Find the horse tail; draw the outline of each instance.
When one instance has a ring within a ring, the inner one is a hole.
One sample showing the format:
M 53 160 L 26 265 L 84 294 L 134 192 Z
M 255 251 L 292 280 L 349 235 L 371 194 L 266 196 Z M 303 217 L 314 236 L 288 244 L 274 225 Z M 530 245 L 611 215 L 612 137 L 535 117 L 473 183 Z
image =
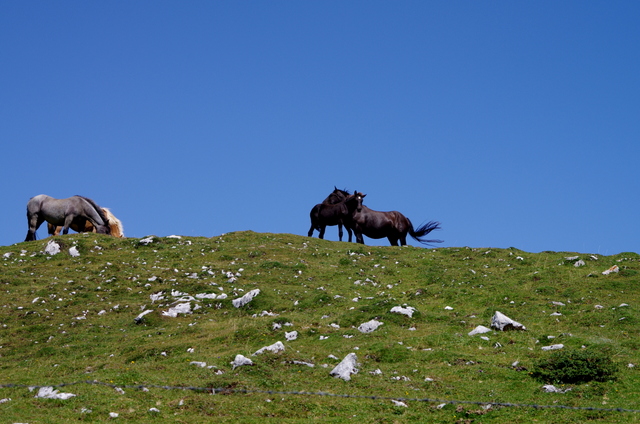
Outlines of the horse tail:
M 444 241 L 438 239 L 426 240 L 422 238 L 431 232 L 434 230 L 441 229 L 439 222 L 435 221 L 430 221 L 420 226 L 416 229 L 414 229 L 410 221 L 409 222 L 410 226 L 409 233 L 413 238 L 419 242 L 424 244 L 437 243 L 441 243 Z
M 110 235 L 111 234 L 111 230 L 109 225 L 109 221 L 107 217 L 101 207 L 98 206 L 92 199 L 82 196 L 77 195 L 77 197 L 81 198 L 87 202 L 93 207 L 95 211 L 102 221 L 102 225 L 104 226 L 106 230 L 106 234 Z

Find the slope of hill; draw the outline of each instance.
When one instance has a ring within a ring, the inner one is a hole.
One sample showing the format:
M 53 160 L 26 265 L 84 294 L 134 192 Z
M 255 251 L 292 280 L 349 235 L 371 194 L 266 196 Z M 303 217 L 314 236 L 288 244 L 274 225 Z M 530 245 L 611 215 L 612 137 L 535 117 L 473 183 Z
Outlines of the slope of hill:
M 0 413 L 6 422 L 48 423 L 68 421 L 186 422 L 340 422 L 556 422 L 636 422 L 640 414 L 607 409 L 640 410 L 639 333 L 640 256 L 632 252 L 608 257 L 564 252 L 527 253 L 517 249 L 378 247 L 327 241 L 292 235 L 239 232 L 210 238 L 174 237 L 135 239 L 119 239 L 92 234 L 75 234 L 0 247 Z M 563 393 L 547 393 L 531 375 L 535 362 L 552 354 L 541 347 L 562 344 L 564 350 L 594 349 L 608 355 L 621 367 L 616 380 L 558 387 Z M 525 325 L 526 331 L 495 331 L 471 336 L 467 333 L 480 325 L 489 327 L 496 310 Z M 348 354 L 355 354 L 357 371 L 347 380 L 329 375 Z M 77 395 L 66 399 L 43 399 L 27 386 L 54 386 L 55 391 Z M 373 320 L 381 324 L 371 332 L 361 332 L 358 327 Z M 253 353 L 281 341 L 284 351 Z M 232 366 L 237 354 L 252 360 L 253 365 Z M 249 293 L 258 294 L 242 307 L 233 301 Z M 54 255 L 44 252 L 53 239 L 61 251 Z M 549 409 L 500 404 L 551 405 Z M 618 272 L 602 273 L 615 265 Z M 561 406 L 596 410 L 555 408 Z

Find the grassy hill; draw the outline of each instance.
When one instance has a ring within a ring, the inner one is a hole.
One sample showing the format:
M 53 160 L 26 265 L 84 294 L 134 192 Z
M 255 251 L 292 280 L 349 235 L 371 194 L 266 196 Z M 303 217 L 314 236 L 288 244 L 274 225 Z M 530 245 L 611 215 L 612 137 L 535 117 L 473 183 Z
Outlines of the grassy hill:
M 640 410 L 640 327 L 640 255 L 633 253 L 605 256 L 568 252 L 528 253 L 517 249 L 378 247 L 327 241 L 292 235 L 240 232 L 209 238 L 175 238 L 119 239 L 93 234 L 75 234 L 0 247 L 0 414 L 5 422 L 54 423 L 73 421 L 146 423 L 151 422 L 351 422 L 392 423 L 396 422 L 525 423 L 639 422 L 640 413 L 601 410 L 618 408 Z M 555 353 L 541 347 L 564 344 L 563 351 L 595 351 L 608 356 L 620 367 L 616 379 L 556 386 L 565 393 L 546 393 L 532 374 L 537 363 Z M 467 335 L 479 325 L 488 327 L 496 310 L 523 324 L 528 330 Z M 348 382 L 329 374 L 349 353 L 356 353 L 359 371 Z M 27 387 L 76 383 L 54 389 L 77 395 L 66 400 L 37 398 Z M 192 312 L 170 317 L 163 314 L 178 304 L 189 303 Z M 496 405 L 483 409 L 484 403 L 599 408 L 595 410 Z M 257 288 L 261 292 L 239 309 L 231 302 Z M 357 327 L 373 319 L 384 323 L 374 331 L 363 334 Z M 284 352 L 252 354 L 279 341 L 284 344 Z M 230 364 L 239 353 L 254 362 L 234 369 Z M 389 311 L 398 305 L 416 308 L 412 317 Z M 59 244 L 61 252 L 52 256 L 44 252 L 51 239 Z M 287 340 L 285 333 L 297 332 L 296 340 Z M 620 272 L 601 273 L 616 264 Z M 403 397 L 406 407 L 391 401 Z M 143 310 L 151 311 L 135 322 Z

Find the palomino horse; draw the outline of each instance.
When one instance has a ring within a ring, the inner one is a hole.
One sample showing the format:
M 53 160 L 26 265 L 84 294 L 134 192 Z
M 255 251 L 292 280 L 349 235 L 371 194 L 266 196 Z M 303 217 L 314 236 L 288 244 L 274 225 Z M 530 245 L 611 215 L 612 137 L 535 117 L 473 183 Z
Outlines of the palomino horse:
M 25 241 L 31 241 L 36 239 L 36 231 L 44 221 L 46 221 L 56 226 L 63 226 L 63 234 L 67 234 L 71 224 L 75 221 L 82 227 L 84 226 L 84 221 L 90 221 L 96 229 L 96 232 L 102 234 L 110 234 L 110 229 L 107 218 L 101 208 L 91 199 L 79 196 L 75 196 L 65 199 L 56 199 L 46 195 L 39 195 L 30 199 L 27 205 L 27 216 L 29 229 Z
M 364 244 L 363 235 L 374 239 L 387 238 L 392 246 L 397 246 L 399 241 L 402 246 L 406 245 L 406 236 L 409 235 L 419 242 L 424 244 L 433 243 L 439 243 L 443 240 L 426 240 L 422 238 L 433 230 L 440 229 L 439 222 L 431 221 L 415 229 L 413 227 L 411 221 L 398 211 L 385 212 L 375 211 L 362 204 L 363 199 L 366 195 L 356 191 L 346 202 L 349 206 L 351 213 L 352 220 L 351 224 L 356 237 L 356 242 Z M 350 204 L 355 202 L 355 208 Z
M 124 238 L 124 233 L 123 226 L 120 220 L 116 217 L 113 214 L 108 208 L 101 208 L 107 218 L 111 232 L 111 235 L 115 237 Z M 96 228 L 90 221 L 80 218 L 75 220 L 71 223 L 70 228 L 78 233 L 83 232 L 96 232 Z M 63 227 L 61 226 L 56 226 L 48 222 L 48 233 L 51 235 L 59 235 Z M 83 225 L 78 221 L 83 221 L 85 225 Z
M 312 237 L 314 229 L 319 231 L 319 237 L 323 240 L 326 226 L 338 225 L 339 233 L 339 240 L 342 241 L 343 232 L 342 227 L 344 226 L 348 233 L 348 241 L 352 242 L 352 233 L 350 223 L 350 214 L 347 209 L 345 201 L 350 195 L 349 191 L 337 189 L 334 185 L 334 191 L 321 203 L 314 206 L 310 212 L 311 226 L 307 236 Z

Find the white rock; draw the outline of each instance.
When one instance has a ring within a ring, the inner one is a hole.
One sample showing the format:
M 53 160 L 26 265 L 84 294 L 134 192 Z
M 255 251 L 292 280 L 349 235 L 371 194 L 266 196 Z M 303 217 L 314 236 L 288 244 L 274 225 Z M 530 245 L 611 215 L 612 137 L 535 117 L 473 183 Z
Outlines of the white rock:
M 151 294 L 150 297 L 152 303 L 156 301 L 163 300 L 164 298 L 163 292 L 162 291 L 160 292 L 155 294 Z
M 190 365 L 195 365 L 204 368 L 207 366 L 206 362 L 197 361 L 194 361 L 190 362 Z
M 619 267 L 616 265 L 614 265 L 607 270 L 602 272 L 603 275 L 608 275 L 611 273 L 618 273 L 619 271 Z
M 253 353 L 253 356 L 261 354 L 265 352 L 265 351 L 269 351 L 273 353 L 277 353 L 285 350 L 285 346 L 282 342 L 278 341 L 272 345 L 264 347 Z
M 149 409 L 149 412 L 158 413 L 160 412 L 160 410 L 154 407 L 153 407 Z
M 296 340 L 298 336 L 298 332 L 297 331 L 293 331 L 291 332 L 285 332 L 285 337 L 287 341 L 291 341 Z
M 562 344 L 556 344 L 548 346 L 543 346 L 541 349 L 545 351 L 554 350 L 558 350 L 564 348 L 564 345 Z
M 240 366 L 249 365 L 253 365 L 253 363 L 250 359 L 245 357 L 242 355 L 238 354 L 235 358 L 231 363 L 233 365 L 233 369 L 234 369 Z
M 447 306 L 443 309 L 448 310 L 453 310 L 453 307 Z
M 145 310 L 137 316 L 134 320 L 138 324 L 142 322 L 144 316 L 154 311 L 152 310 Z
M 407 315 L 408 317 L 412 317 L 413 313 L 417 310 L 413 307 L 409 306 L 406 307 L 396 306 L 389 311 L 392 313 L 397 313 Z
M 55 399 L 59 399 L 66 400 L 77 395 L 70 393 L 59 393 L 59 391 L 52 388 L 54 387 L 40 387 L 38 392 L 35 397 L 38 398 Z
M 473 336 L 473 335 L 486 333 L 491 331 L 491 329 L 481 325 L 480 325 L 475 328 L 475 329 L 468 333 L 469 336 Z
M 171 308 L 167 311 L 163 311 L 162 314 L 164 316 L 174 317 L 175 318 L 178 314 L 182 313 L 184 314 L 191 313 L 191 303 L 187 302 L 185 303 L 180 303 Z
M 585 266 L 586 264 L 583 260 L 579 260 L 574 263 L 574 267 L 578 267 Z
M 46 253 L 50 255 L 55 255 L 59 253 L 60 251 L 60 245 L 54 241 L 50 240 L 45 248 L 45 253 Z
M 149 236 L 145 238 L 144 238 L 139 241 L 139 243 L 147 245 L 153 242 L 153 236 Z
M 363 333 L 369 333 L 375 331 L 379 326 L 383 325 L 383 322 L 378 321 L 374 319 L 360 325 L 358 328 L 359 331 Z
M 526 330 L 526 327 L 519 323 L 509 318 L 505 315 L 498 311 L 496 311 L 491 321 L 491 327 L 501 331 L 510 330 Z
M 358 372 L 357 365 L 357 357 L 355 353 L 349 353 L 330 373 L 330 375 L 347 381 L 351 380 L 351 374 L 355 374 Z
M 225 299 L 226 297 L 227 296 L 223 294 L 219 295 L 214 294 L 216 293 L 203 293 L 199 294 L 196 294 L 195 297 L 197 299 L 209 299 L 213 300 L 218 299 L 222 299 L 221 295 L 222 296 L 224 296 Z
M 571 388 L 561 389 L 554 387 L 556 386 L 550 385 L 545 385 L 541 388 L 546 392 L 551 393 L 563 393 L 567 392 L 571 390 Z
M 391 402 L 396 406 L 407 407 L 409 406 L 405 403 L 401 401 L 394 400 L 392 399 Z
M 73 257 L 79 257 L 80 255 L 80 254 L 76 246 L 72 246 L 69 250 L 69 254 Z
M 119 414 L 114 412 L 110 412 L 109 415 L 112 418 L 116 418 L 120 415 Z
M 239 308 L 245 305 L 251 301 L 252 299 L 260 293 L 260 289 L 254 289 L 247 293 L 243 296 L 239 298 L 232 300 L 232 303 L 234 307 Z

